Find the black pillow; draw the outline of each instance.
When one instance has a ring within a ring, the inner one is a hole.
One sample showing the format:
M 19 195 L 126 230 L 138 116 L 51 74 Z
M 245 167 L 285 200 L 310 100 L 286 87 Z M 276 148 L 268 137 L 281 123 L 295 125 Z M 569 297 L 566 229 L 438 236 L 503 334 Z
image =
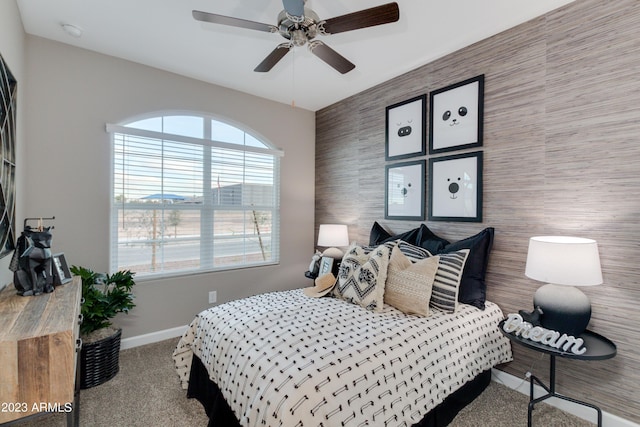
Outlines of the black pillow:
M 391 235 L 376 221 L 375 221 L 370 231 L 369 246 L 377 245 L 378 243 L 388 239 Z
M 419 239 L 416 245 L 428 250 L 433 254 L 436 254 L 442 252 L 446 246 L 451 243 L 449 241 L 434 234 L 426 225 L 423 224 L 419 227 L 420 231 Z
M 372 246 L 379 245 L 391 241 L 402 240 L 413 245 L 421 247 L 434 254 L 442 251 L 449 241 L 441 238 L 434 234 L 426 225 L 422 224 L 418 227 L 398 235 L 391 235 L 378 223 L 375 221 L 370 232 L 369 245 Z
M 413 229 L 401 234 L 393 236 L 389 233 L 376 221 L 374 223 L 370 232 L 370 238 L 369 245 L 379 245 L 389 241 L 393 241 L 399 239 L 415 245 L 416 245 L 415 240 L 416 241 L 419 235 L 419 228 Z
M 493 242 L 494 236 L 494 227 L 489 227 L 475 235 L 447 245 L 438 253 L 447 253 L 454 252 L 461 249 L 471 249 L 467 258 L 459 288 L 458 301 L 464 303 L 469 304 L 484 310 L 486 298 L 486 285 L 485 278 L 489 257 Z

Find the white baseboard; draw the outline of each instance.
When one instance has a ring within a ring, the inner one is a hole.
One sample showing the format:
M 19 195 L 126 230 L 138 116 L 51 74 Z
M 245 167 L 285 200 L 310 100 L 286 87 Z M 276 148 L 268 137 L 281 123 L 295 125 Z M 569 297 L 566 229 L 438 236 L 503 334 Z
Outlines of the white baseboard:
M 560 399 L 551 397 L 543 402 L 595 424 L 597 420 L 597 415 L 595 410 L 591 408 L 579 405 Z M 496 369 L 492 369 L 492 380 L 505 385 L 528 396 L 530 384 L 528 379 L 522 379 L 505 372 Z M 602 411 L 602 423 L 603 427 L 640 427 L 640 425 L 612 414 Z M 547 392 L 541 387 L 535 384 L 534 393 L 534 397 L 539 397 Z M 598 402 L 589 402 L 596 405 Z
M 136 347 L 161 341 L 182 336 L 187 329 L 188 325 L 178 327 L 159 331 L 141 335 L 122 339 L 120 349 L 123 350 Z

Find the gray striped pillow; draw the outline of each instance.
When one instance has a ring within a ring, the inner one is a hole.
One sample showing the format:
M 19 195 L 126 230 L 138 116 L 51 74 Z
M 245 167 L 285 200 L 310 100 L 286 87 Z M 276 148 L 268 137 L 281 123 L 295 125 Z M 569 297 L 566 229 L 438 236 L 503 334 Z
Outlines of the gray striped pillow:
M 403 254 L 409 258 L 412 262 L 416 262 L 426 258 L 433 256 L 427 249 L 422 248 L 401 240 L 397 240 L 397 246 Z
M 453 313 L 457 310 L 458 304 L 458 292 L 461 279 L 467 257 L 469 253 L 469 249 L 463 249 L 446 254 L 439 254 L 440 260 L 433 284 L 430 306 L 440 309 L 448 313 Z
M 400 240 L 395 240 L 393 241 L 389 241 L 382 244 L 388 248 L 390 254 L 395 247 L 398 247 L 403 254 L 409 258 L 412 262 L 416 262 L 421 260 L 432 256 L 432 254 L 427 250 L 423 248 L 416 246 L 404 241 Z M 363 246 L 365 253 L 369 253 L 379 246 Z

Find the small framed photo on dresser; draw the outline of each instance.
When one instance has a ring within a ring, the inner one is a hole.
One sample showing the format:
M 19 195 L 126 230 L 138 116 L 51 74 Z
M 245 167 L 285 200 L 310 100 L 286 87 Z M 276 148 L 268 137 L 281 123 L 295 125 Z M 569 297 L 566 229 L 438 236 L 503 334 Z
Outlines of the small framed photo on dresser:
M 318 276 L 319 277 L 325 274 L 330 273 L 333 271 L 334 262 L 334 258 L 326 256 L 323 256 L 320 261 L 319 271 Z
M 54 281 L 55 286 L 66 284 L 72 280 L 72 276 L 68 266 L 67 262 L 63 253 L 59 253 L 52 256 L 53 261 L 52 266 Z

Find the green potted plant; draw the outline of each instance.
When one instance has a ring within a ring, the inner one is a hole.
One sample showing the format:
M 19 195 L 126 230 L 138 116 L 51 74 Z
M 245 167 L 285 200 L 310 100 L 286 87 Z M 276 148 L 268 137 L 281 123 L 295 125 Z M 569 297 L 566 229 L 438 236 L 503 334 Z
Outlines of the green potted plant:
M 111 274 L 97 273 L 85 267 L 71 266 L 71 272 L 81 278 L 83 302 L 81 306 L 81 312 L 83 319 L 80 329 L 80 336 L 82 340 L 81 359 L 81 388 L 84 389 L 99 385 L 113 378 L 119 370 L 119 353 L 122 329 L 113 327 L 111 319 L 121 312 L 127 313 L 134 306 L 132 288 L 135 284 L 133 277 L 135 273 L 128 270 L 121 271 Z

